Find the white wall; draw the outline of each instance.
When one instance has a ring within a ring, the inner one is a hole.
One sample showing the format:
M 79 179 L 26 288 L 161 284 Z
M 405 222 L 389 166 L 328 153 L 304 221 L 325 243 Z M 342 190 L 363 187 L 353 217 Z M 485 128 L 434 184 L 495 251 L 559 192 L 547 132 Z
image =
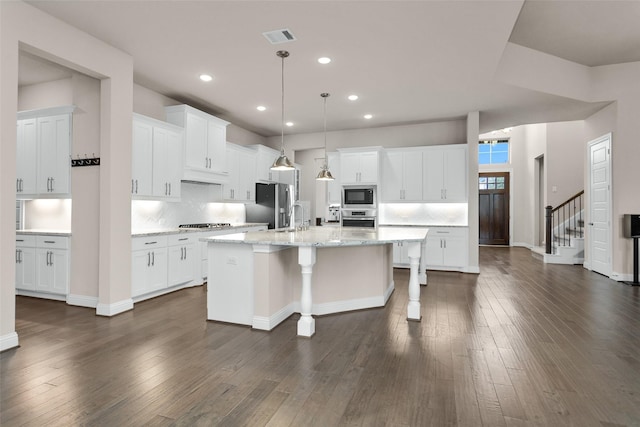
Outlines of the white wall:
M 546 204 L 555 207 L 561 204 L 579 192 L 585 189 L 584 182 L 584 121 L 574 121 L 570 122 L 546 123 L 547 133 L 545 164 L 547 172 Z

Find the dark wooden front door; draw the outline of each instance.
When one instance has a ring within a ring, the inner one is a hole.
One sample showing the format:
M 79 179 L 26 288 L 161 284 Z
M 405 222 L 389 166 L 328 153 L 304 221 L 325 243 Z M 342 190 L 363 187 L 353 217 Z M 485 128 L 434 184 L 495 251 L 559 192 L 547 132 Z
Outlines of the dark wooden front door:
M 490 245 L 509 245 L 509 172 L 496 172 L 494 173 L 480 173 L 478 186 L 479 192 L 479 243 Z

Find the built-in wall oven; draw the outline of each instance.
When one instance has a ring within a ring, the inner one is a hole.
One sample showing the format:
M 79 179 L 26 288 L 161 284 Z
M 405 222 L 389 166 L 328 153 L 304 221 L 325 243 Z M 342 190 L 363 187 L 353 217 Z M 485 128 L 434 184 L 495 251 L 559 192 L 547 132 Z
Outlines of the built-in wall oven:
M 347 209 L 342 209 L 342 227 L 352 227 L 375 228 L 377 225 L 377 217 L 375 209 L 361 209 L 357 210 Z

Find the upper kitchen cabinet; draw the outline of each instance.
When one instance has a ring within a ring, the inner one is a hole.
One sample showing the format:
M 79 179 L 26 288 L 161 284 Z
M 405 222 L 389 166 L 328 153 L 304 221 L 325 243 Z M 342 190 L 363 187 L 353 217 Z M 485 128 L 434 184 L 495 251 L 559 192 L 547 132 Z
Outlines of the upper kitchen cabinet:
M 368 148 L 366 149 L 339 149 L 340 153 L 340 180 L 342 185 L 365 184 L 377 184 L 378 180 L 379 165 L 380 159 L 380 148 Z
M 186 180 L 213 183 L 223 183 L 227 182 L 226 165 L 226 127 L 230 123 L 186 105 L 166 107 L 167 121 L 173 124 L 184 128 L 184 163 L 182 179 Z
M 175 201 L 180 199 L 181 180 L 182 176 L 183 130 L 179 127 L 134 113 L 133 123 L 132 172 L 131 192 L 133 198 Z
M 227 160 L 228 180 L 223 186 L 223 198 L 228 201 L 245 202 L 255 202 L 256 164 L 256 154 L 254 150 L 249 148 L 229 143 L 227 146 Z
M 336 204 L 341 205 L 341 178 L 339 174 L 341 173 L 340 162 L 340 154 L 336 152 L 327 153 L 327 161 L 329 169 L 334 177 L 334 181 L 327 181 L 327 205 Z
M 64 198 L 70 196 L 70 163 L 72 124 L 72 113 L 75 107 L 69 106 L 22 112 L 18 112 L 17 133 L 17 152 L 16 156 L 17 166 L 16 193 L 18 199 L 41 198 Z
M 423 153 L 423 166 L 424 170 L 423 179 L 423 198 L 425 202 L 467 202 L 467 145 L 448 145 L 446 146 L 440 146 L 426 147 Z
M 383 155 L 382 168 L 382 198 L 383 202 L 422 202 L 423 196 L 423 167 L 422 148 L 416 149 L 409 148 L 405 149 L 390 149 L 385 151 Z
M 256 151 L 256 182 L 265 183 L 278 183 L 280 178 L 279 171 L 275 171 L 270 169 L 275 159 L 279 156 L 280 152 L 274 149 L 261 145 L 254 145 L 249 146 Z

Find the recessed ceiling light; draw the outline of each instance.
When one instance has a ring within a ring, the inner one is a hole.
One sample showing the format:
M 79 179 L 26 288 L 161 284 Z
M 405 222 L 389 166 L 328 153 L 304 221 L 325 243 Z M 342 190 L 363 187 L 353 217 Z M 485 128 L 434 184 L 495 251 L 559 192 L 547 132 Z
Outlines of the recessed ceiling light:
M 359 98 L 358 95 L 352 94 L 354 95 L 349 95 L 348 98 L 349 100 L 354 101 L 358 99 Z
M 327 57 L 322 57 L 317 59 L 320 64 L 329 64 L 331 61 L 331 59 Z
M 266 107 L 261 105 L 256 107 L 258 111 L 265 111 L 266 109 Z
M 286 126 L 291 127 L 295 124 L 292 122 L 286 122 L 286 124 L 285 122 Z
M 209 82 L 213 80 L 213 77 L 211 75 L 205 74 L 201 74 L 200 77 L 201 80 L 205 82 Z
M 373 116 L 370 114 L 365 114 L 363 117 L 368 120 L 372 118 Z

